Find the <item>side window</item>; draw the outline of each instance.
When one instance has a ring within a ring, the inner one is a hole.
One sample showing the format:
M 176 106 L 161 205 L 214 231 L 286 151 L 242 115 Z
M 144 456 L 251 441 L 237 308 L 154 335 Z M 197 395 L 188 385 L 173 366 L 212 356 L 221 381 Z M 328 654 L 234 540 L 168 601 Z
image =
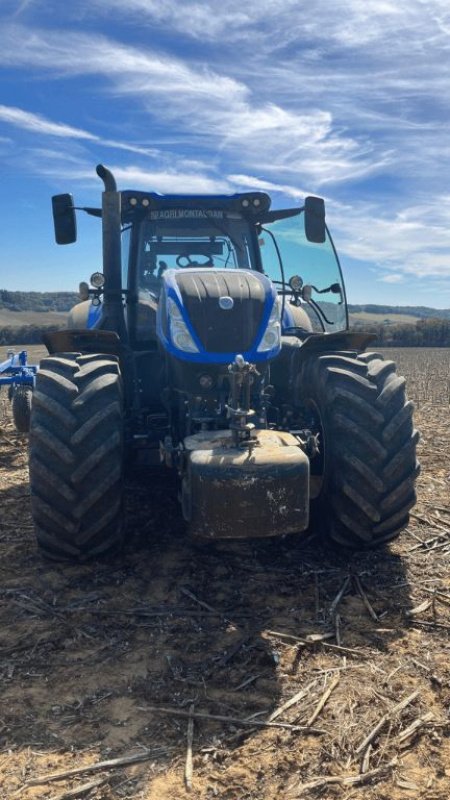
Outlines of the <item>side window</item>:
M 347 327 L 347 318 L 344 287 L 339 263 L 328 232 L 324 243 L 311 243 L 306 237 L 304 229 L 304 214 L 282 219 L 264 226 L 259 238 L 261 256 L 264 273 L 279 287 L 282 278 L 277 246 L 282 259 L 286 285 L 293 276 L 298 276 L 305 286 L 309 287 L 310 301 L 306 298 L 302 306 L 310 318 L 315 329 L 331 332 L 343 330 Z

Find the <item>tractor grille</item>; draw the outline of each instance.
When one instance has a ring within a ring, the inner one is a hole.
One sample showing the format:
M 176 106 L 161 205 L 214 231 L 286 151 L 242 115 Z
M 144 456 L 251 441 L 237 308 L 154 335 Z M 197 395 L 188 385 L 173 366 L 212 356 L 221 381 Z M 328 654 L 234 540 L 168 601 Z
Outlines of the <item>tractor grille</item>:
M 193 270 L 177 273 L 176 279 L 189 318 L 198 336 L 206 350 L 212 353 L 243 352 L 250 349 L 256 338 L 262 319 L 265 300 L 265 288 L 258 274 L 246 270 L 230 271 L 212 269 L 208 271 L 197 272 Z M 235 303 L 231 309 L 225 310 L 219 306 L 219 297 L 231 297 Z

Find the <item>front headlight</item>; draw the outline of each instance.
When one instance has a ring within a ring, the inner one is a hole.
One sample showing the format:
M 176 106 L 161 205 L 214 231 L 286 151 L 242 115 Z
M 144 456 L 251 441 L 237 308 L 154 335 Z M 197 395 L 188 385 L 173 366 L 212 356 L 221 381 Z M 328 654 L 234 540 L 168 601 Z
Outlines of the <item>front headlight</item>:
M 266 352 L 281 346 L 281 312 L 279 298 L 276 298 L 271 312 L 265 332 L 257 349 L 257 352 Z
M 170 327 L 170 332 L 172 341 L 176 348 L 184 352 L 197 353 L 199 350 L 194 341 L 185 322 L 178 306 L 173 300 L 169 298 L 167 306 L 168 315 Z

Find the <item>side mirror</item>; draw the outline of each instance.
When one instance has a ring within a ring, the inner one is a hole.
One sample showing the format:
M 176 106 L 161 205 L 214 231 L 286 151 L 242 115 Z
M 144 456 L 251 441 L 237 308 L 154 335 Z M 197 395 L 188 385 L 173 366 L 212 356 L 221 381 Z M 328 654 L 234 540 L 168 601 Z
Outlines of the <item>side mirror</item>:
M 305 197 L 304 214 L 304 223 L 306 239 L 313 243 L 324 243 L 326 239 L 325 210 L 324 199 L 312 196 Z
M 55 239 L 57 244 L 68 244 L 73 243 L 77 240 L 76 220 L 75 211 L 73 203 L 73 196 L 70 194 L 60 194 L 52 197 L 53 220 L 54 220 Z

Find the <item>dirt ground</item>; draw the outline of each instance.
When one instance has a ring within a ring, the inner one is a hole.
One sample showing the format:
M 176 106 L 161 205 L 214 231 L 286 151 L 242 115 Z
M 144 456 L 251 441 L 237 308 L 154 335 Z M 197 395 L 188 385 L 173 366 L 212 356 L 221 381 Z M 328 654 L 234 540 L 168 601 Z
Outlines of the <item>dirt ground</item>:
M 421 431 L 419 499 L 411 525 L 388 550 L 346 558 L 323 550 L 316 537 L 198 546 L 185 537 L 173 484 L 165 479 L 130 480 L 128 488 L 128 535 L 124 554 L 112 560 L 80 566 L 55 565 L 44 561 L 36 550 L 30 514 L 26 438 L 13 432 L 8 405 L 4 391 L 0 396 L 0 671 L 2 683 L 0 707 L 0 797 L 9 799 L 170 800 L 262 800 L 307 798 L 448 800 L 450 792 L 450 573 L 450 432 L 448 403 L 420 402 L 415 423 Z M 187 740 L 192 733 L 192 763 Z

